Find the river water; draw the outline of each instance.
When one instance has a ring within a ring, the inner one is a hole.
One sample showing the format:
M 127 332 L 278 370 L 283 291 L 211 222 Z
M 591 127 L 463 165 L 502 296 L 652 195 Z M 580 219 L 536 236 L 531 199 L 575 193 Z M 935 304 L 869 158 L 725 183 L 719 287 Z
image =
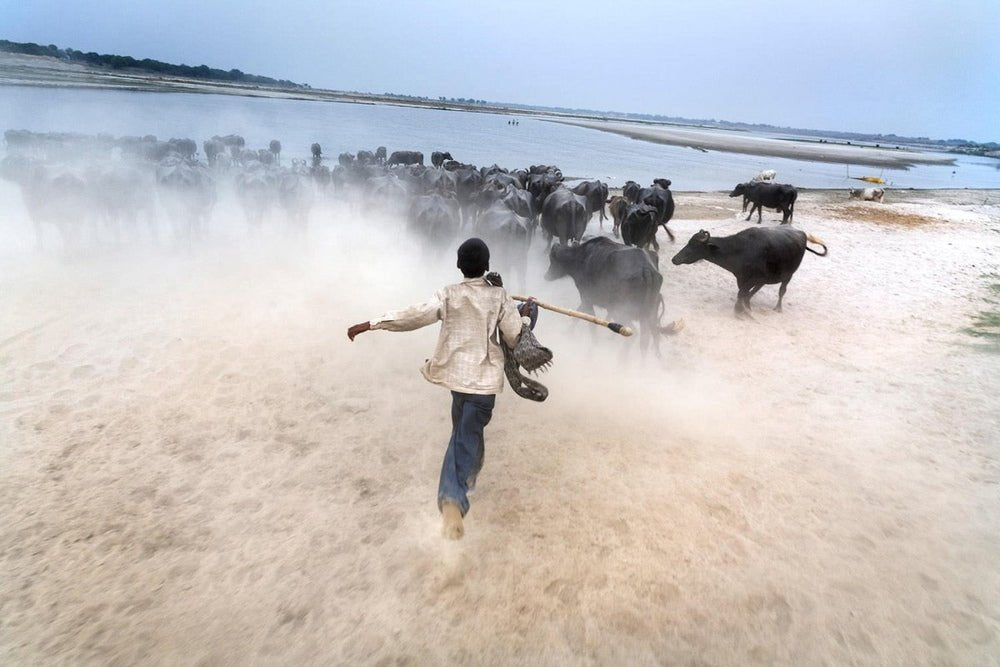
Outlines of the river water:
M 558 165 L 567 177 L 599 178 L 618 188 L 629 178 L 645 184 L 657 177 L 671 178 L 675 190 L 725 190 L 763 169 L 777 169 L 780 181 L 808 188 L 856 187 L 861 184 L 848 176 L 878 175 L 895 188 L 1000 188 L 1000 160 L 957 155 L 955 164 L 946 166 L 921 165 L 907 170 L 884 169 L 712 151 L 706 153 L 688 148 L 655 144 L 592 130 L 522 116 L 517 126 L 508 125 L 509 115 L 388 106 L 199 94 L 19 87 L 0 87 L 0 129 L 139 135 L 154 134 L 160 138 L 191 137 L 200 141 L 215 134 L 241 133 L 250 147 L 264 147 L 275 137 L 282 142 L 287 157 L 308 157 L 310 144 L 318 141 L 331 162 L 339 152 L 387 146 L 389 150 L 449 150 L 456 159 L 481 165 L 497 164 L 511 168 L 541 163 Z

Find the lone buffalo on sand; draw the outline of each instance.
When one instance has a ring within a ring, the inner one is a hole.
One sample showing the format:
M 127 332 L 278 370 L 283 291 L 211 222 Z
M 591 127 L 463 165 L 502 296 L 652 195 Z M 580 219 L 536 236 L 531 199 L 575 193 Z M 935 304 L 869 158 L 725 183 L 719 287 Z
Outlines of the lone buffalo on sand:
M 820 256 L 827 255 L 827 248 L 820 240 L 802 231 L 788 227 L 751 227 L 731 236 L 723 237 L 713 237 L 704 229 L 693 235 L 685 247 L 671 259 L 674 265 L 689 264 L 705 259 L 733 273 L 738 282 L 738 294 L 735 306 L 737 316 L 748 314 L 750 309 L 750 300 L 764 285 L 780 283 L 779 296 L 775 310 L 780 312 L 788 283 L 799 266 L 806 250 Z M 819 244 L 823 249 L 822 253 L 807 247 L 807 243 Z

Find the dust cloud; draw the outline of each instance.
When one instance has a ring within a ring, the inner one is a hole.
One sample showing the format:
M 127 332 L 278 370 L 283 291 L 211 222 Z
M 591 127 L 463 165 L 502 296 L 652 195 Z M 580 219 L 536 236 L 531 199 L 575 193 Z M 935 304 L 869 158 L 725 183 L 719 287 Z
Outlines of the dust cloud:
M 373 332 L 348 343 L 347 326 L 423 299 L 460 276 L 453 263 L 458 236 L 443 248 L 423 249 L 397 214 L 374 211 L 361 199 L 318 196 L 303 228 L 276 207 L 252 234 L 233 186 L 223 181 L 199 232 L 179 233 L 157 204 L 155 235 L 139 222 L 118 237 L 101 227 L 63 235 L 47 220 L 40 250 L 17 184 L 0 180 L 3 217 L 0 281 L 0 471 L 1 653 L 7 662 L 139 663 L 603 663 L 989 663 L 1000 653 L 998 356 L 972 347 L 960 332 L 987 273 L 997 271 L 998 207 L 930 203 L 938 223 L 910 229 L 839 219 L 821 192 L 801 196 L 795 223 L 829 244 L 829 258 L 806 257 L 778 315 L 773 286 L 755 297 L 756 323 L 734 319 L 735 281 L 716 266 L 670 266 L 671 245 L 661 255 L 667 319 L 685 318 L 686 330 L 662 341 L 663 360 L 639 355 L 638 342 L 543 311 L 536 333 L 555 353 L 555 367 L 541 378 L 551 392 L 543 405 L 502 393 L 486 436 L 486 459 L 461 543 L 442 540 L 435 498 L 439 467 L 450 429 L 448 393 L 424 382 L 416 370 L 433 349 L 436 327 L 407 334 Z M 678 193 L 678 200 L 729 212 L 725 218 L 673 221 L 680 243 L 702 227 L 720 235 L 743 228 L 737 205 L 717 194 Z M 578 299 L 571 280 L 546 283 L 544 243 L 534 239 L 525 292 L 574 308 Z M 59 211 L 89 221 L 93 210 Z

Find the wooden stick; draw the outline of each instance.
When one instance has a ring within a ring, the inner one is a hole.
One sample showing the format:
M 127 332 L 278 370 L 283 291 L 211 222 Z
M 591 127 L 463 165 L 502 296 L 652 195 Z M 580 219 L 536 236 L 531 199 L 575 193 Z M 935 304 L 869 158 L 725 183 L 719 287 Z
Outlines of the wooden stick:
M 554 312 L 587 321 L 609 329 L 614 332 L 626 337 L 632 336 L 634 332 L 632 328 L 621 324 L 600 318 L 590 314 L 542 302 L 536 300 L 535 303 L 541 308 Z M 523 302 L 529 301 L 529 297 L 517 295 L 509 295 L 512 299 Z

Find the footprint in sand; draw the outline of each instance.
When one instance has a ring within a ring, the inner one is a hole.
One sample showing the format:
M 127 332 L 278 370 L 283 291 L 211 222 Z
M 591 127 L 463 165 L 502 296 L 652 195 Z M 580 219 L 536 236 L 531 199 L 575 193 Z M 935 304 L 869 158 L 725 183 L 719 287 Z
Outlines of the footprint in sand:
M 751 595 L 745 600 L 744 607 L 766 625 L 772 625 L 779 634 L 787 634 L 792 622 L 792 608 L 782 595 L 772 592 L 765 594 Z
M 562 604 L 571 605 L 577 604 L 579 600 L 579 587 L 573 582 L 563 579 L 555 579 L 548 584 L 544 590 L 545 594 L 557 598 Z
M 81 379 L 89 377 L 94 374 L 94 365 L 86 364 L 74 368 L 71 372 L 71 377 L 75 379 Z
M 122 360 L 119 364 L 118 368 L 120 372 L 127 372 L 135 369 L 139 364 L 138 358 L 131 356 Z

